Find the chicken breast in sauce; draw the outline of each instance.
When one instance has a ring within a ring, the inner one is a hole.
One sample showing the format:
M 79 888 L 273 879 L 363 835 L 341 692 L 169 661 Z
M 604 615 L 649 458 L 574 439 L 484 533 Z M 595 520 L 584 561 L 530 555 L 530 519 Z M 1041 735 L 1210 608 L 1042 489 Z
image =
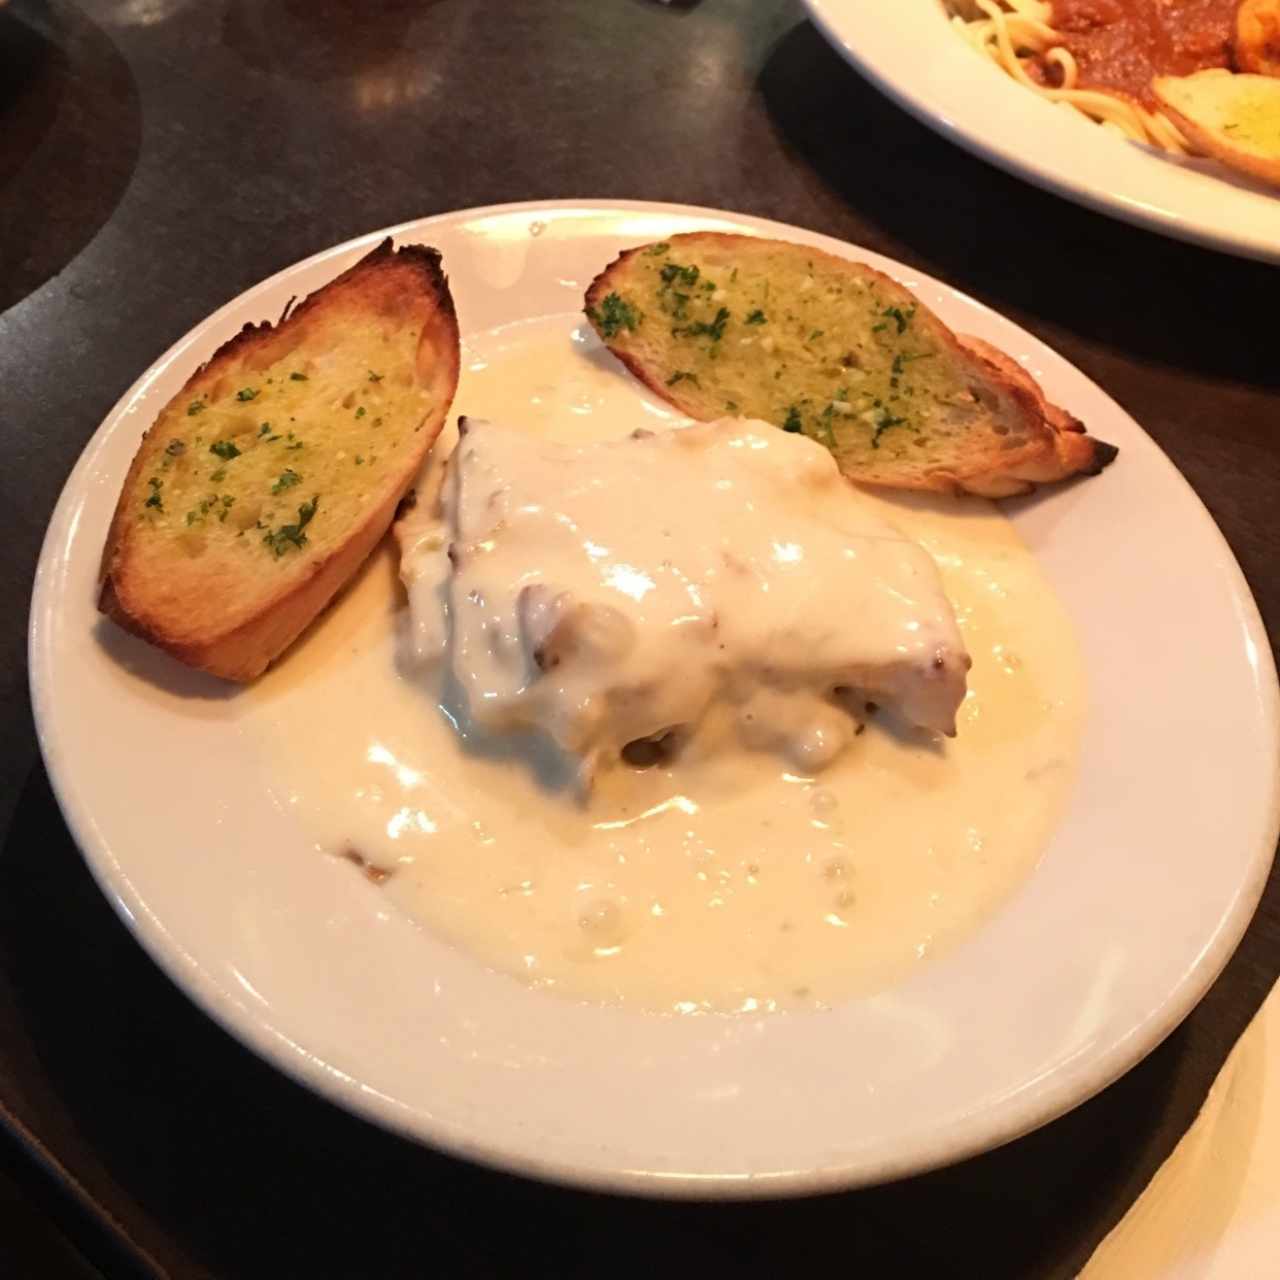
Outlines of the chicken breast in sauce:
M 669 756 L 712 725 L 728 727 L 742 746 L 775 752 L 806 772 L 822 768 L 850 743 L 868 701 L 889 706 L 911 725 L 952 735 L 970 663 L 931 556 L 866 507 L 821 446 L 763 423 L 727 419 L 581 447 L 552 444 L 512 428 L 465 419 L 437 497 L 428 497 L 401 523 L 402 576 L 409 590 L 415 652 L 420 659 L 447 662 L 471 725 L 486 731 L 540 730 L 578 759 L 586 787 L 599 768 Z

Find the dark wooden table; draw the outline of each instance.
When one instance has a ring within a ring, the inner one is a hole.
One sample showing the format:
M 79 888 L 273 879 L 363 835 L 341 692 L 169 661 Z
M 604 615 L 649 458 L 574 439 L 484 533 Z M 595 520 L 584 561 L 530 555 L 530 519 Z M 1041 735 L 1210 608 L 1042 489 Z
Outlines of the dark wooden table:
M 1280 888 L 1274 880 L 1240 951 L 1204 1002 L 1152 1057 L 1097 1099 L 1021 1142 L 951 1169 L 888 1187 L 806 1201 L 729 1206 L 650 1203 L 559 1190 L 470 1166 L 387 1136 L 329 1107 L 266 1068 L 189 1005 L 130 939 L 92 883 L 61 820 L 36 750 L 23 654 L 30 581 L 45 524 L 67 472 L 105 412 L 138 372 L 192 323 L 267 273 L 356 233 L 437 211 L 508 200 L 558 196 L 655 198 L 736 209 L 800 224 L 897 257 L 965 288 L 1056 346 L 1131 411 L 1197 487 L 1239 557 L 1272 635 L 1280 635 L 1280 378 L 1274 306 L 1280 271 L 1161 240 L 1037 192 L 949 146 L 893 107 L 829 51 L 792 0 L 714 0 L 669 6 L 630 0 L 14 0 L 0 11 L 0 465 L 5 532 L 0 568 L 0 1275 L 333 1276 L 654 1273 L 777 1274 L 826 1266 L 1014 1278 L 1071 1276 L 1139 1192 L 1192 1119 L 1221 1062 L 1275 979 L 1280 961 Z M 1180 697 L 1211 687 L 1211 673 L 1188 672 Z

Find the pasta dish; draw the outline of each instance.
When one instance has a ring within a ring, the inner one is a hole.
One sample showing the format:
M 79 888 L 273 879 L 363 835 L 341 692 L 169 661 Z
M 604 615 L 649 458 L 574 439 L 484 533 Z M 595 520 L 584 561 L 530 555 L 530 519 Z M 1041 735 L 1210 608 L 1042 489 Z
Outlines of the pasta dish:
M 1280 0 L 943 0 L 961 36 L 1023 86 L 1130 139 L 1173 154 L 1204 154 L 1207 149 L 1176 111 L 1170 111 L 1160 88 L 1168 77 L 1197 77 L 1201 72 L 1241 82 L 1259 77 L 1280 77 Z

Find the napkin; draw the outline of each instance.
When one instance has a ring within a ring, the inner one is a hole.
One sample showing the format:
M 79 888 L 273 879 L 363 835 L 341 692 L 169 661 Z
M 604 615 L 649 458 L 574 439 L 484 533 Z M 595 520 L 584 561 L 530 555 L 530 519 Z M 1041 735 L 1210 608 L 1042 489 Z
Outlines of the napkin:
M 1081 1280 L 1234 1280 L 1280 1273 L 1280 988 L 1275 987 L 1228 1058 L 1207 1097 L 1200 1114 L 1139 1199 L 1098 1248 L 1081 1274 Z

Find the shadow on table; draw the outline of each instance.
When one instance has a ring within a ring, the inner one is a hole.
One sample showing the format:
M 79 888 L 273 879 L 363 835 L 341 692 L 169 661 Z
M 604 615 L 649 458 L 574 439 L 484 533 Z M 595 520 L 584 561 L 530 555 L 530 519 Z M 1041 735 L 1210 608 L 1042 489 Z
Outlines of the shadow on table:
M 106 35 L 65 0 L 17 0 L 0 9 L 0 205 L 0 313 L 12 306 L 64 268 L 108 220 L 127 187 L 139 158 L 142 120 L 139 96 L 129 67 Z
M 1256 326 L 1261 317 L 1273 315 L 1280 269 L 1168 240 L 1082 208 L 991 167 L 917 122 L 843 61 L 811 24 L 801 23 L 781 38 L 761 69 L 758 88 L 783 139 L 844 203 L 882 227 L 891 241 L 930 272 L 997 305 L 1065 326 L 1091 340 L 1185 370 L 1280 389 L 1280 360 Z
M 781 1274 L 834 1259 L 899 1275 L 929 1270 L 1025 1280 L 1073 1275 L 1113 1220 L 1136 1196 L 1195 1114 L 1225 1054 L 1261 998 L 1247 966 L 1233 964 L 1201 1010 L 1140 1066 L 1093 1101 L 1031 1136 L 959 1166 L 885 1187 L 793 1202 L 708 1205 L 640 1201 L 562 1190 L 468 1165 L 389 1136 L 320 1101 L 265 1066 L 196 1010 L 144 956 L 99 894 L 62 825 L 42 769 L 29 778 L 0 851 L 0 1019 L 7 1037 L 0 1075 L 7 1097 L 84 1179 L 137 1228 L 136 1241 L 163 1262 L 176 1263 L 178 1247 L 216 1276 L 356 1275 L 516 1273 L 538 1261 L 547 1274 L 658 1273 L 673 1261 L 716 1274 Z

